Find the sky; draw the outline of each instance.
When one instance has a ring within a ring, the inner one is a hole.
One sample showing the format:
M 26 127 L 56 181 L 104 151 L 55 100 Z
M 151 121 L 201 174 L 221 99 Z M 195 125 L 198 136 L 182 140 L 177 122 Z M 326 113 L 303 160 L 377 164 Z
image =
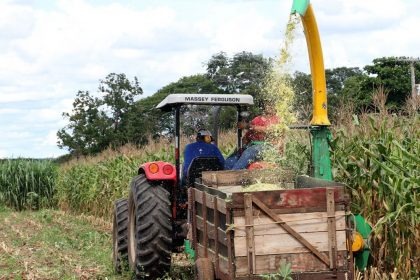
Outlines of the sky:
M 144 92 L 143 97 L 152 95 L 159 89 L 183 77 L 205 72 L 205 63 L 215 54 L 222 51 L 230 56 L 243 51 L 274 58 L 278 55 L 284 39 L 283 35 L 289 16 L 292 0 L 92 0 L 0 0 L 0 158 L 32 157 L 37 158 L 56 157 L 68 152 L 57 147 L 57 131 L 68 123 L 62 116 L 62 112 L 71 112 L 73 100 L 79 90 L 96 93 L 100 81 L 110 73 L 124 73 L 130 80 L 137 77 Z M 373 59 L 386 56 L 420 57 L 420 0 L 311 0 L 318 24 L 324 56 L 325 68 L 345 67 L 362 67 L 372 63 Z M 303 30 L 299 25 L 292 50 L 292 61 L 291 72 L 297 70 L 309 73 L 309 64 Z

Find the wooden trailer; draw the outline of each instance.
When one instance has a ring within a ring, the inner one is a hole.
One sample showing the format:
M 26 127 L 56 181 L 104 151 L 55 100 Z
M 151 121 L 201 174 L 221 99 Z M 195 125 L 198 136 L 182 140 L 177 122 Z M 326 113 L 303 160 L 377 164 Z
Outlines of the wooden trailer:
M 307 188 L 292 189 L 289 182 L 282 182 L 283 187 L 291 189 L 245 192 L 242 185 L 254 177 L 247 171 L 203 172 L 201 183 L 196 182 L 194 187 L 189 190 L 191 233 L 192 244 L 196 254 L 196 269 L 198 269 L 198 279 L 260 279 L 262 275 L 277 273 L 282 262 L 291 265 L 293 279 L 353 279 L 352 256 L 346 245 L 351 243 L 351 233 L 346 217 L 349 205 L 349 200 L 344 191 L 344 187 L 339 184 L 326 187 L 318 186 Z M 274 175 L 264 177 L 279 179 Z

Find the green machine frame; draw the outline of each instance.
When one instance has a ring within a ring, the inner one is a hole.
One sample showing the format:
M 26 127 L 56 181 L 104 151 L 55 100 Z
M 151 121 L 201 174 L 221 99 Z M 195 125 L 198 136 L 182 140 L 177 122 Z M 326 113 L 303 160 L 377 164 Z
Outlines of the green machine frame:
M 329 143 L 332 138 L 329 128 L 330 124 L 327 113 L 327 97 L 324 62 L 322 50 L 318 28 L 312 7 L 309 0 L 294 0 L 292 5 L 291 14 L 299 14 L 301 18 L 304 29 L 307 44 L 312 80 L 313 114 L 310 128 L 312 139 L 312 168 L 311 172 L 313 177 L 330 181 L 333 179 L 329 148 Z M 359 270 L 363 270 L 367 267 L 370 254 L 368 239 L 372 229 L 362 216 L 355 214 L 353 221 L 356 231 L 363 237 L 364 245 L 360 251 L 354 253 L 356 266 Z

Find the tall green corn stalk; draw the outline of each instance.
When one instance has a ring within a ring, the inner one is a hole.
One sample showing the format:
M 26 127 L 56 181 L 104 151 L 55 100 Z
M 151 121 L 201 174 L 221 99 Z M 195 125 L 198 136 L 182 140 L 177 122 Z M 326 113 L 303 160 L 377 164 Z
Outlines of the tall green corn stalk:
M 335 180 L 345 182 L 348 186 L 352 194 L 353 212 L 360 213 L 373 225 L 373 233 L 371 237 L 371 247 L 374 261 L 373 265 L 384 271 L 398 273 L 398 279 L 410 279 L 419 273 L 420 260 L 418 247 L 420 243 L 420 197 L 419 193 L 420 179 L 420 123 L 418 114 L 402 116 L 391 115 L 383 112 L 379 114 L 363 115 L 360 120 L 355 115 L 353 125 L 341 128 L 336 131 L 335 139 L 332 144 L 332 157 L 335 176 Z
M 105 217 L 110 217 L 113 206 L 113 202 L 117 199 L 128 196 L 129 184 L 131 180 L 137 173 L 137 171 L 141 164 L 153 161 L 163 161 L 174 163 L 174 146 L 166 140 L 156 142 L 150 140 L 150 144 L 140 149 L 131 146 L 127 146 L 118 151 L 109 150 L 96 157 L 77 160 L 70 163 L 60 166 L 60 173 L 56 187 L 56 197 L 60 208 L 64 210 L 69 210 L 73 212 L 88 214 Z M 235 140 L 232 133 L 225 133 L 221 135 L 221 150 L 226 152 L 231 149 Z M 185 139 L 183 139 L 182 147 L 185 146 Z
M 17 210 L 30 209 L 38 209 L 44 207 L 51 207 L 55 206 L 56 202 L 54 199 L 54 187 L 57 174 L 57 167 L 52 161 L 48 160 L 16 159 L 8 159 L 0 161 L 0 204 L 2 204 Z
M 94 163 L 86 162 L 79 162 L 70 166 L 61 168 L 59 177 L 57 181 L 57 198 L 60 209 L 69 210 L 73 212 L 89 214 L 104 217 L 109 217 L 113 208 L 112 205 L 115 200 L 122 197 L 127 197 L 128 193 L 128 185 L 133 177 L 135 176 L 140 165 L 144 162 L 157 160 L 158 154 L 149 155 L 145 154 L 144 157 L 133 157 L 124 155 L 120 155 Z

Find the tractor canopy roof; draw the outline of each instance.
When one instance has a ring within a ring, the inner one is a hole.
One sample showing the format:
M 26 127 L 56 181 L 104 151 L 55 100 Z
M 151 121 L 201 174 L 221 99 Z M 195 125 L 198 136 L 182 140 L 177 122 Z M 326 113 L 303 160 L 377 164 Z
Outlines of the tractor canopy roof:
M 173 107 L 181 105 L 210 105 L 214 106 L 227 105 L 252 105 L 254 104 L 252 95 L 238 94 L 188 94 L 184 93 L 182 94 L 170 94 L 155 107 L 165 111 L 170 111 Z

